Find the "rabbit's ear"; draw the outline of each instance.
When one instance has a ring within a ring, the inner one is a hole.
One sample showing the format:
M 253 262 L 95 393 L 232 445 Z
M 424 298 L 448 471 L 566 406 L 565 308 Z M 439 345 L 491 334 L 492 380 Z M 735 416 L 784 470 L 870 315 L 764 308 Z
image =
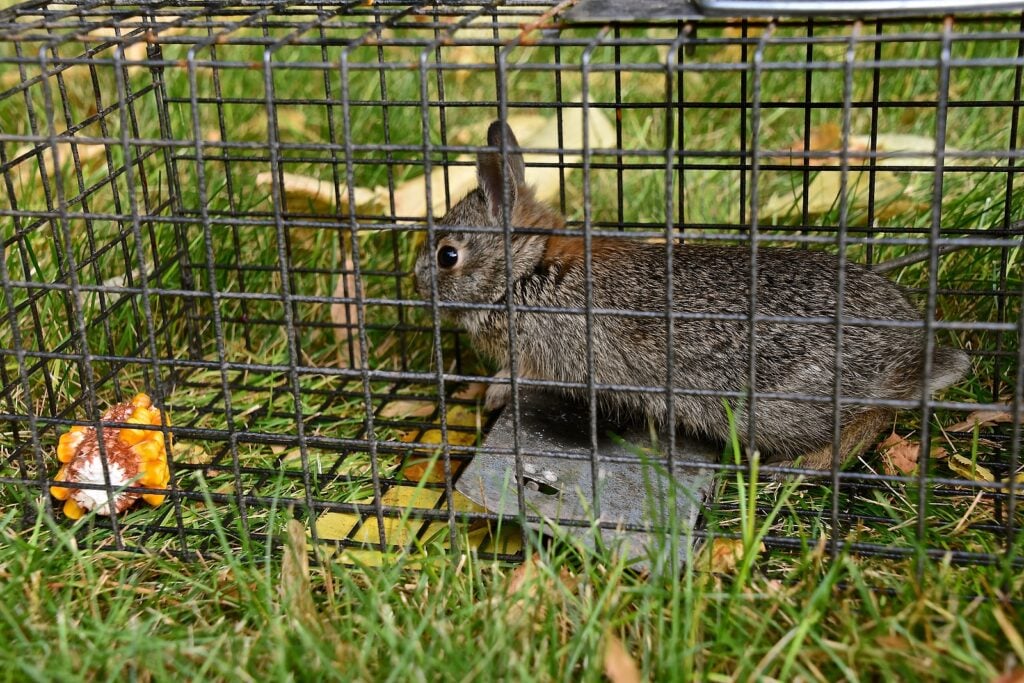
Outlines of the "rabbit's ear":
M 504 195 L 504 182 L 509 183 L 509 195 L 511 206 L 515 206 L 516 198 L 521 194 L 519 189 L 525 185 L 525 167 L 522 155 L 519 151 L 519 144 L 510 128 L 499 121 L 494 121 L 490 126 L 487 133 L 488 146 L 500 148 L 503 143 L 501 135 L 505 135 L 506 154 L 504 158 L 499 152 L 483 152 L 478 155 L 477 166 L 478 184 L 486 197 L 489 211 L 493 219 L 497 221 L 501 219 L 501 208 Z

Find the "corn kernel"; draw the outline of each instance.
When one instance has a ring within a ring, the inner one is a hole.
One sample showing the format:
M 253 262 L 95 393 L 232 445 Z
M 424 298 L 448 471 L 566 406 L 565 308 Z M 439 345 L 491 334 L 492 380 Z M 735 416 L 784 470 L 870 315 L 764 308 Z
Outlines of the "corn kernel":
M 68 498 L 65 502 L 63 508 L 63 512 L 69 519 L 76 520 L 81 518 L 84 514 L 83 509 L 72 499 Z
M 131 449 L 145 461 L 154 461 L 162 459 L 163 453 L 163 445 L 151 440 L 147 440 L 137 444 Z
M 50 487 L 50 492 L 53 497 L 60 501 L 64 501 L 67 500 L 71 493 L 71 489 L 64 487 L 55 485 Z M 60 467 L 54 478 L 57 481 L 65 481 L 67 470 L 66 465 Z
M 145 502 L 154 507 L 158 506 L 163 503 L 166 497 L 164 494 L 143 494 L 142 497 Z
M 59 460 L 63 463 L 69 463 L 74 456 L 76 450 L 84 438 L 84 434 L 80 430 L 76 431 L 76 427 L 71 430 L 60 437 L 57 452 Z
M 134 446 L 146 438 L 146 430 L 126 428 L 119 431 L 119 440 L 127 446 Z

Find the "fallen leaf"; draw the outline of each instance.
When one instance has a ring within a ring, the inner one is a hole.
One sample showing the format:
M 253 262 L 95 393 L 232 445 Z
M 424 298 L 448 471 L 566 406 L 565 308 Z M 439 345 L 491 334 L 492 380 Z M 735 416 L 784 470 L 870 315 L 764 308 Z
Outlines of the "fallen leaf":
M 709 558 L 699 566 L 707 566 L 711 572 L 721 574 L 731 574 L 735 572 L 737 566 L 744 559 L 744 542 L 740 539 L 714 538 L 709 545 L 705 546 L 704 554 Z M 761 542 L 757 552 L 762 552 L 766 551 L 766 546 Z
M 967 480 L 994 482 L 996 477 L 988 468 L 973 462 L 969 459 L 958 454 L 952 454 L 947 461 L 947 465 L 953 472 Z
M 390 487 L 381 497 L 381 505 L 398 508 L 404 511 L 427 510 L 434 509 L 444 494 L 443 490 L 421 488 L 414 486 L 399 486 Z M 397 517 L 384 516 L 384 540 L 387 545 L 395 547 L 404 547 L 416 539 L 421 529 L 429 525 L 429 521 L 411 514 Z M 360 543 L 379 544 L 380 540 L 378 521 L 374 516 L 368 516 L 352 536 L 352 540 Z
M 1013 421 L 1013 417 L 1008 412 L 998 411 L 976 411 L 969 414 L 966 420 L 954 424 L 945 428 L 945 431 L 957 433 L 973 431 L 975 427 L 981 428 L 992 427 L 1000 423 L 1008 423 Z
M 427 417 L 433 413 L 436 407 L 434 401 L 412 400 L 400 400 L 390 402 L 380 411 L 379 416 L 385 418 L 420 417 Z
M 41 168 L 45 173 L 48 180 L 52 182 L 54 173 L 53 153 L 51 147 L 47 146 L 38 153 L 33 155 L 18 163 L 15 167 L 16 182 L 22 187 L 42 184 Z M 78 162 L 84 170 L 96 167 L 105 156 L 106 150 L 106 145 L 97 143 L 74 143 L 78 156 Z M 60 168 L 69 168 L 75 161 L 71 142 L 60 142 L 56 145 Z M 16 158 L 30 152 L 38 145 L 30 144 L 22 146 L 15 150 L 11 158 Z
M 604 673 L 612 683 L 637 683 L 642 680 L 639 668 L 634 660 L 619 638 L 610 631 L 605 634 L 604 643 Z
M 881 451 L 901 444 L 906 443 L 906 439 L 895 432 L 892 432 L 889 436 L 877 445 L 877 450 Z
M 488 383 L 478 382 L 473 382 L 453 394 L 453 398 L 458 400 L 473 401 L 479 400 L 483 398 L 488 387 Z
M 565 593 L 575 594 L 578 589 L 578 581 L 564 566 L 555 577 L 542 563 L 535 552 L 513 571 L 506 586 L 505 595 L 496 599 L 504 602 L 506 619 L 511 626 L 522 628 L 531 628 L 545 621 L 548 608 L 554 608 L 560 625 L 560 632 L 563 642 L 567 640 L 572 623 L 566 615 Z
M 333 182 L 293 173 L 281 173 L 281 188 L 284 204 L 283 210 L 301 211 L 318 214 L 334 215 L 349 212 L 351 200 L 347 185 L 343 185 L 336 190 Z M 377 187 L 370 189 L 356 186 L 352 194 L 356 209 L 364 211 L 379 211 L 387 202 L 387 188 Z M 256 175 L 255 186 L 269 193 L 273 188 L 274 175 L 270 172 L 263 172 Z
M 1018 488 L 1022 485 L 1024 485 L 1024 472 L 1019 472 L 1012 476 L 1004 478 L 1001 483 L 1005 484 L 1003 490 L 1008 492 L 1012 488 Z
M 992 683 L 1024 683 L 1024 667 L 1017 667 L 1000 675 L 993 679 Z
M 346 254 L 346 259 L 342 274 L 337 279 L 333 296 L 340 299 L 345 298 L 353 299 L 352 301 L 332 303 L 330 307 L 330 317 L 333 324 L 334 338 L 339 347 L 338 354 L 339 366 L 348 368 L 350 358 L 359 364 L 361 356 L 361 343 L 358 334 L 358 307 L 354 299 L 356 295 L 356 282 L 353 262 L 350 254 Z M 346 346 L 351 343 L 351 357 Z
M 830 122 L 811 128 L 808 135 L 810 145 L 805 145 L 802 138 L 793 143 L 789 148 L 794 157 L 789 160 L 793 164 L 806 162 L 807 165 L 815 166 L 820 165 L 829 165 L 836 162 L 836 159 L 823 158 L 821 157 L 805 159 L 797 157 L 805 151 L 824 152 L 835 150 L 841 146 L 841 129 L 837 124 Z
M 875 638 L 875 643 L 884 650 L 889 651 L 908 652 L 911 648 L 910 643 L 903 637 L 899 635 L 886 635 Z
M 894 476 L 913 474 L 917 469 L 920 447 L 920 443 L 911 441 L 894 432 L 879 445 L 879 449 L 882 457 L 883 472 L 887 475 Z
M 888 171 L 875 171 L 874 178 L 876 209 L 875 216 L 879 219 L 885 219 L 912 209 L 927 207 L 923 202 L 915 202 L 908 198 L 908 186 L 895 173 Z M 825 170 L 816 173 L 807 186 L 809 216 L 820 216 L 838 209 L 841 192 L 842 173 L 837 170 Z M 779 220 L 799 216 L 803 206 L 803 191 L 800 185 L 790 191 L 772 195 L 760 211 L 763 218 Z M 847 175 L 847 200 L 851 210 L 866 210 L 869 196 L 870 175 L 865 171 L 850 170 Z
M 466 446 L 475 444 L 477 440 L 477 434 L 472 432 L 453 430 L 449 429 L 447 435 L 449 445 L 461 445 Z M 442 432 L 438 429 L 432 429 L 423 433 L 418 442 L 424 444 L 432 444 L 436 445 L 442 443 Z
M 562 109 L 561 144 L 559 137 L 559 125 L 557 117 L 546 118 L 545 124 L 528 137 L 517 137 L 524 148 L 556 149 L 580 149 L 583 143 L 583 114 L 580 105 Z M 545 154 L 523 154 L 526 165 L 526 181 L 535 188 L 538 201 L 549 201 L 557 196 L 560 188 L 560 168 L 581 161 L 580 155 L 565 154 L 560 160 L 558 153 Z M 433 168 L 430 177 L 432 215 L 439 217 L 446 212 L 445 179 L 447 173 L 448 193 L 453 203 L 473 189 L 477 185 L 475 164 L 443 167 L 439 165 Z M 396 188 L 394 195 L 396 217 L 402 223 L 423 221 L 427 213 L 425 176 L 419 176 L 406 181 Z M 616 138 L 615 127 L 600 109 L 588 109 L 588 140 L 590 148 L 614 147 Z M 456 160 L 468 162 L 473 159 L 468 156 L 461 156 Z
M 402 473 L 407 480 L 414 482 L 442 483 L 446 480 L 443 460 L 439 459 L 428 459 L 416 460 L 403 468 Z M 465 461 L 452 459 L 450 463 L 452 477 L 459 472 Z
M 849 159 L 850 167 L 846 176 L 847 201 L 851 210 L 866 211 L 870 193 L 871 174 L 857 168 L 870 163 L 874 164 L 874 200 L 876 219 L 885 219 L 912 209 L 928 208 L 927 202 L 912 200 L 912 187 L 906 182 L 913 175 L 877 169 L 885 165 L 920 166 L 923 172 L 934 167 L 935 140 L 924 136 L 895 134 L 883 134 L 876 137 L 875 149 L 878 154 L 874 160 L 855 157 Z M 829 122 L 809 130 L 809 151 L 826 153 L 809 159 L 797 157 L 806 150 L 802 137 L 787 148 L 791 154 L 789 162 L 796 165 L 821 166 L 839 166 L 841 162 L 842 132 L 837 124 Z M 843 173 L 837 169 L 819 171 L 807 185 L 808 215 L 819 216 L 839 209 Z M 802 211 L 804 196 L 803 186 L 770 196 L 760 211 L 765 218 L 780 219 L 795 217 Z M 847 149 L 854 154 L 871 151 L 871 137 L 866 135 L 850 135 Z M 899 155 L 886 157 L 886 152 Z

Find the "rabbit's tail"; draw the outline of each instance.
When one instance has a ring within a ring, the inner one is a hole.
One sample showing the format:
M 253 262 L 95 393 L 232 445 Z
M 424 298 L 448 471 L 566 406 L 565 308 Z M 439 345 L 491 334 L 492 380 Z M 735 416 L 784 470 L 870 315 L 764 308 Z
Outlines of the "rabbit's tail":
M 929 380 L 929 393 L 937 392 L 954 384 L 964 377 L 970 368 L 970 361 L 968 355 L 963 350 L 938 346 L 934 348 L 932 370 Z
M 947 347 L 936 346 L 933 351 L 933 360 L 928 381 L 928 394 L 931 395 L 956 383 L 970 370 L 970 362 L 966 353 L 961 350 Z M 892 398 L 911 399 L 920 397 L 923 368 L 923 358 L 918 354 L 897 364 L 897 369 L 889 377 L 889 382 L 883 393 Z

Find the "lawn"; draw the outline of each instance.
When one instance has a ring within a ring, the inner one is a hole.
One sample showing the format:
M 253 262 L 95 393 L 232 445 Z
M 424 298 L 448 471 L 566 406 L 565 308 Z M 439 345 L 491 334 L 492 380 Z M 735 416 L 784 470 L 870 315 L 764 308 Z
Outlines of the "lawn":
M 952 325 L 939 340 L 971 351 L 974 372 L 927 413 L 931 457 L 907 474 L 873 449 L 844 475 L 839 493 L 819 481 L 766 486 L 743 471 L 722 473 L 704 523 L 708 542 L 679 578 L 639 576 L 614 553 L 531 539 L 522 564 L 447 549 L 448 531 L 393 546 L 385 561 L 358 541 L 375 541 L 375 520 L 339 544 L 306 544 L 325 514 L 366 516 L 367 505 L 407 486 L 444 498 L 445 484 L 409 474 L 439 443 L 438 382 L 443 370 L 453 464 L 469 455 L 488 419 L 470 387 L 490 372 L 457 330 L 435 332 L 430 308 L 417 301 L 409 276 L 419 239 L 415 206 L 395 199 L 430 166 L 450 169 L 431 191 L 451 204 L 455 179 L 496 114 L 495 39 L 513 39 L 539 8 L 516 5 L 444 42 L 442 34 L 474 8 L 407 14 L 386 6 L 374 39 L 372 8 L 331 16 L 297 8 L 279 13 L 163 9 L 148 42 L 131 10 L 119 10 L 128 61 L 160 59 L 116 73 L 111 30 L 61 28 L 0 39 L 0 238 L 3 244 L 0 406 L 0 678 L 342 680 L 601 679 L 702 680 L 992 680 L 1024 662 L 1020 537 L 1021 511 L 979 472 L 1010 478 L 1014 459 L 1013 426 L 1000 420 L 972 430 L 955 426 L 977 409 L 1003 410 L 1018 399 L 1022 267 L 1020 178 L 1007 170 L 1020 116 L 1019 21 L 957 23 L 950 47 L 945 169 L 940 200 L 941 236 L 988 239 L 942 256 L 934 273 L 921 260 L 888 272 Z M 612 133 L 585 164 L 571 149 L 548 165 L 547 195 L 576 227 L 664 233 L 667 215 L 693 240 L 739 239 L 749 233 L 751 146 L 768 151 L 756 177 L 762 243 L 836 250 L 839 225 L 851 261 L 891 261 L 926 248 L 933 225 L 934 145 L 939 119 L 941 22 L 867 24 L 852 55 L 858 65 L 844 81 L 850 24 L 818 24 L 810 47 L 804 22 L 779 25 L 763 53 L 761 88 L 755 89 L 752 67 L 762 25 L 698 24 L 679 75 L 664 73 L 674 29 L 574 28 L 506 50 L 508 114 L 523 127 L 555 126 L 554 103 L 569 122 L 584 94 Z M 162 506 L 72 524 L 41 493 L 57 465 L 53 453 L 60 433 L 139 390 L 158 397 L 173 419 L 173 493 Z M 846 208 L 838 201 L 844 89 L 850 90 L 849 147 L 902 152 L 872 166 L 852 158 Z M 323 182 L 312 192 L 288 179 L 282 211 L 273 207 L 273 170 Z M 672 194 L 665 197 L 666 138 L 682 122 Z M 921 441 L 921 411 L 906 410 L 893 430 L 913 446 Z M 79 143 L 58 145 L 62 160 L 55 174 L 47 138 L 70 129 Z M 341 204 L 350 183 L 377 195 L 351 212 Z M 458 522 L 454 539 L 465 552 L 479 528 Z M 820 153 L 811 166 L 793 160 L 804 147 Z M 420 54 L 452 68 L 419 70 Z M 38 81 L 41 55 L 58 74 Z M 84 16 L 100 25 L 110 10 L 100 6 Z M 897 60 L 899 65 L 865 68 L 872 60 Z M 818 68 L 783 68 L 812 58 Z M 69 61 L 92 49 L 92 64 Z

